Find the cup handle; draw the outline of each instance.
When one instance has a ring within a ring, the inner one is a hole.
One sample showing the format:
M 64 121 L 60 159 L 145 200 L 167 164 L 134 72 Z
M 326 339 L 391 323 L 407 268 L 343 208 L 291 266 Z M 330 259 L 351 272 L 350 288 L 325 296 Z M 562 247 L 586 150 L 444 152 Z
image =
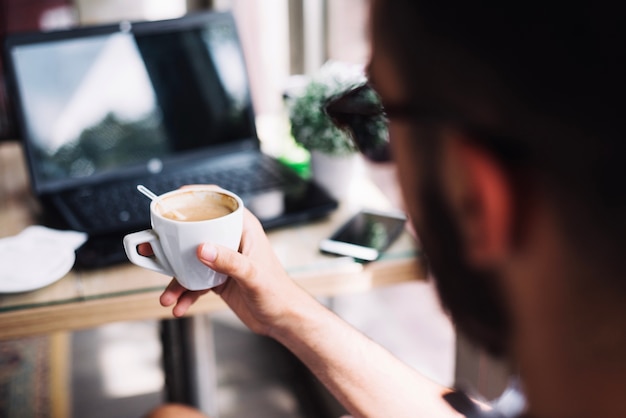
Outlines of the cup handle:
M 170 265 L 165 256 L 158 236 L 154 231 L 150 229 L 129 234 L 124 237 L 123 243 L 127 257 L 133 264 L 156 272 L 171 276 L 175 276 Z M 154 257 L 149 257 L 139 254 L 137 250 L 138 245 L 143 243 L 149 243 L 154 253 Z

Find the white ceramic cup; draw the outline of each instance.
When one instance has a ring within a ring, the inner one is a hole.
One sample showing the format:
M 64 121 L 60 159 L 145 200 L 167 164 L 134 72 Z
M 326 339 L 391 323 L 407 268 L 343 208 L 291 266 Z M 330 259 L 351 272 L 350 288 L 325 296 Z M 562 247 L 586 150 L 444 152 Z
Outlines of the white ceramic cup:
M 135 265 L 167 275 L 175 277 L 182 286 L 189 290 L 204 290 L 220 285 L 226 280 L 227 276 L 212 270 L 200 262 L 197 257 L 197 248 L 201 243 L 209 242 L 237 250 L 239 246 L 242 234 L 244 205 L 240 197 L 231 192 L 211 186 L 195 186 L 165 193 L 150 203 L 151 229 L 125 235 L 123 242 L 127 257 Z M 199 200 L 205 206 L 226 206 L 228 214 L 214 218 L 195 220 L 195 214 L 184 220 L 171 213 L 177 211 L 184 215 L 190 206 L 197 206 Z M 150 243 L 155 256 L 144 256 L 138 253 L 138 244 Z

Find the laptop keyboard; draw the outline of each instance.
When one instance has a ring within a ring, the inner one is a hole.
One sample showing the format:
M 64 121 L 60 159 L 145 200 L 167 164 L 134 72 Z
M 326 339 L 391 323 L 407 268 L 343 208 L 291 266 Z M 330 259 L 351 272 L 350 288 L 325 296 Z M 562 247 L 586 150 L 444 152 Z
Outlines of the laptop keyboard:
M 87 188 L 76 191 L 66 200 L 88 232 L 96 234 L 128 229 L 135 226 L 142 228 L 149 224 L 149 200 L 137 191 L 136 184 L 143 184 L 158 195 L 188 184 L 216 184 L 237 194 L 244 198 L 253 194 L 280 188 L 288 187 L 299 179 L 294 172 L 272 159 L 263 156 L 249 162 L 246 166 L 234 165 L 204 166 L 170 174 L 163 174 L 134 179 L 132 181 L 107 185 L 102 185 L 97 188 Z

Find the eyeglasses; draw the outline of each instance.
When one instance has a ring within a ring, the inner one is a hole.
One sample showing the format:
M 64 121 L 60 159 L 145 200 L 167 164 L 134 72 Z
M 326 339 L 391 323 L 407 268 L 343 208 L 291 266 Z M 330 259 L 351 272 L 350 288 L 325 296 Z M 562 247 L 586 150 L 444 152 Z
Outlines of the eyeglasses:
M 457 112 L 447 111 L 442 107 L 432 104 L 428 106 L 421 106 L 417 104 L 382 103 L 379 96 L 370 84 L 366 83 L 332 97 L 325 102 L 324 110 L 334 124 L 339 128 L 347 132 L 351 137 L 357 149 L 369 160 L 375 162 L 385 162 L 390 161 L 392 156 L 389 142 L 388 127 L 388 120 L 400 118 L 432 123 L 452 123 L 467 134 L 473 141 L 490 150 L 509 166 L 514 167 L 531 162 L 536 165 L 540 164 L 541 157 L 532 153 L 523 143 L 507 135 L 495 134 L 472 123 Z
M 353 89 L 335 96 L 328 99 L 324 106 L 325 111 L 335 125 L 349 134 L 358 150 L 368 159 L 374 162 L 385 162 L 391 160 L 391 153 L 387 126 L 390 113 L 387 108 L 383 108 L 378 95 L 369 84 L 358 85 Z

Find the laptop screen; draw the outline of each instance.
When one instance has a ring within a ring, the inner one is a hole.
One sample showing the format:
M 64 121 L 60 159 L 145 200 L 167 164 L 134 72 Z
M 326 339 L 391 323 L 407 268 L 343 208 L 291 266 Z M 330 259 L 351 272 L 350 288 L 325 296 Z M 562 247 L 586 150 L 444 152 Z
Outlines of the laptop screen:
M 138 23 L 17 36 L 9 38 L 7 57 L 23 139 L 27 146 L 34 186 L 40 192 L 56 190 L 66 185 L 136 173 L 161 171 L 168 164 L 180 163 L 236 147 L 257 146 L 246 70 L 233 19 L 229 14 L 206 13 L 169 21 Z

